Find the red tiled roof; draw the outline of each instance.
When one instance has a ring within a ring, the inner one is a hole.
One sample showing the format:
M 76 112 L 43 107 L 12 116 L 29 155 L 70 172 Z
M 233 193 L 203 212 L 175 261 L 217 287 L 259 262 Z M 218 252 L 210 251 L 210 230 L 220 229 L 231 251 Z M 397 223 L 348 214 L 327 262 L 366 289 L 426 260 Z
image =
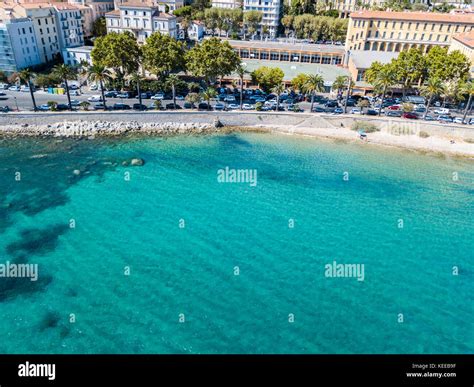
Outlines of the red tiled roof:
M 453 40 L 454 39 L 469 47 L 470 48 L 474 48 L 474 30 L 470 31 L 470 32 L 457 35 L 453 36 Z
M 474 14 L 451 14 L 427 12 L 400 12 L 378 11 L 359 11 L 350 13 L 350 18 L 355 19 L 378 19 L 398 21 L 409 21 L 432 22 L 462 23 L 470 23 L 474 24 Z

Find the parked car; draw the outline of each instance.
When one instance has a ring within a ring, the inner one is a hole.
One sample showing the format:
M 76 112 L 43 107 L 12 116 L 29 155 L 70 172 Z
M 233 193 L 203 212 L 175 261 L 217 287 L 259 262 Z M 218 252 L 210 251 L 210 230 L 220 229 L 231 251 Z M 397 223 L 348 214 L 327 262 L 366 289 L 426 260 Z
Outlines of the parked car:
M 449 115 L 450 112 L 449 109 L 445 108 L 439 108 L 435 110 L 434 113 L 440 115 Z
M 92 91 L 94 91 L 98 90 L 98 85 L 96 84 L 92 84 L 94 85 L 91 85 L 89 89 Z
M 146 105 L 138 103 L 134 103 L 136 104 L 133 104 L 132 108 L 135 110 L 147 110 L 147 109 Z
M 401 117 L 403 113 L 401 110 L 387 110 L 385 113 L 386 116 L 389 117 Z
M 5 113 L 9 112 L 10 110 L 11 109 L 7 106 L 0 106 L 0 112 Z
M 78 100 L 71 100 L 71 105 L 72 107 L 76 107 L 80 106 L 80 103 L 82 103 Z
M 164 98 L 164 94 L 162 93 L 158 93 L 151 97 L 152 100 L 163 100 Z
M 238 104 L 232 103 L 227 106 L 227 107 L 229 110 L 233 110 L 240 109 L 240 105 Z
M 223 100 L 228 103 L 232 103 L 236 102 L 236 100 L 235 96 L 231 95 L 228 96 Z
M 245 110 L 253 110 L 254 108 L 254 106 L 250 104 L 246 103 L 242 105 L 242 109 Z
M 131 109 L 130 105 L 125 104 L 121 103 L 117 103 L 113 105 L 113 109 L 116 110 L 129 110 Z
M 448 115 L 439 115 L 437 118 L 438 121 L 444 123 L 452 123 L 453 119 L 453 118 Z
M 11 86 L 7 89 L 10 91 L 20 91 L 20 87 L 16 85 L 12 85 L 14 86 Z
M 416 113 L 410 112 L 407 112 L 403 113 L 402 117 L 406 119 L 418 119 L 418 115 Z
M 334 100 L 330 100 L 328 101 L 327 101 L 325 105 L 327 107 L 329 107 L 333 108 L 331 107 L 337 108 L 338 106 L 338 102 Z
M 73 90 L 78 90 L 80 87 L 76 84 L 71 84 L 67 86 L 70 88 L 68 89 Z
M 119 92 L 111 90 L 113 91 L 108 91 L 104 93 L 104 96 L 108 98 L 115 98 Z
M 0 90 L 4 90 L 8 89 L 8 84 L 4 83 L 0 83 Z
M 426 121 L 435 121 L 435 117 L 434 117 L 430 115 L 426 115 L 423 119 Z
M 116 98 L 130 98 L 131 96 L 132 95 L 128 92 L 121 92 L 123 93 L 118 93 L 116 96 Z
M 474 125 L 474 118 L 471 118 L 469 121 L 469 125 Z
M 181 95 L 176 95 L 175 98 L 176 100 L 181 101 L 185 99 L 185 97 Z
M 96 103 L 98 104 L 94 104 L 93 107 L 94 110 L 105 110 L 106 108 L 104 104 L 102 103 Z
M 210 110 L 210 108 L 208 104 L 203 102 L 202 102 L 198 104 L 198 110 Z
M 319 106 L 315 106 L 312 111 L 316 113 L 321 113 L 325 112 L 325 109 L 324 108 Z
M 102 102 L 102 96 L 98 95 L 95 95 L 90 97 L 87 100 L 90 102 Z
M 151 95 L 151 94 L 147 92 L 144 92 L 140 94 L 140 97 L 143 99 L 150 99 Z
M 377 114 L 379 113 L 375 110 L 373 109 L 369 109 L 366 111 L 366 115 L 375 116 L 379 115 Z
M 299 112 L 304 112 L 304 109 L 303 109 L 297 105 L 289 105 L 288 107 L 288 111 Z
M 391 105 L 386 107 L 388 108 L 386 109 L 391 110 L 400 110 L 401 106 L 400 108 L 400 105 Z
M 220 111 L 224 110 L 225 109 L 225 105 L 221 103 L 218 103 L 214 105 L 214 109 Z
M 70 96 L 80 96 L 80 94 L 79 90 L 74 90 L 70 91 Z
M 194 104 L 190 103 L 192 102 L 185 101 L 183 105 L 184 108 L 187 109 L 193 109 L 195 107 Z
M 350 113 L 353 114 L 363 114 L 362 109 L 358 108 L 352 108 Z
M 43 104 L 39 106 L 38 105 L 38 110 L 41 111 L 48 111 L 50 110 L 50 106 L 47 104 Z
M 167 103 L 169 104 L 166 104 L 165 108 L 169 110 L 177 110 L 182 109 L 180 105 L 172 103 Z
M 342 108 L 336 107 L 333 111 L 332 113 L 335 114 L 340 114 L 344 113 L 344 110 Z
M 69 108 L 69 106 L 70 105 L 61 103 L 56 105 L 56 110 L 58 111 L 62 111 L 70 109 Z
M 465 123 L 462 118 L 463 117 L 456 117 L 453 119 L 453 123 L 458 124 L 463 124 Z

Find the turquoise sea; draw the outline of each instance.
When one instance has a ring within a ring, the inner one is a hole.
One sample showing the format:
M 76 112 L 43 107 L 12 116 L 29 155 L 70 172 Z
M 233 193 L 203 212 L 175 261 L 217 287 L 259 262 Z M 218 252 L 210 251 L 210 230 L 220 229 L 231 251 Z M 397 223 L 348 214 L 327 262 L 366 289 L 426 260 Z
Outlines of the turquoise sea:
M 251 133 L 194 137 L 75 140 L 37 139 L 0 140 L 0 262 L 39 264 L 39 279 L 35 282 L 22 278 L 0 278 L 0 353 L 403 353 L 474 353 L 474 163 L 440 156 L 290 136 Z M 218 169 L 228 168 L 257 170 L 257 185 L 217 182 Z M 325 265 L 332 262 L 364 265 L 365 279 L 325 277 Z M 141 156 L 147 163 L 141 167 L 122 166 L 122 161 Z M 453 275 L 455 265 L 460 274 Z

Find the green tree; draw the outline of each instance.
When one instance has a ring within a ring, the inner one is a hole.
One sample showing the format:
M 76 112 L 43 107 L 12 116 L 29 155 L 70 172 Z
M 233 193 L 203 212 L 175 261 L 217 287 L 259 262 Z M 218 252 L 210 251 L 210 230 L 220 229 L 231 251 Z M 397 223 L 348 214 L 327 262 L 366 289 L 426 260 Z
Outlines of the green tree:
M 251 73 L 252 81 L 257 84 L 264 92 L 268 93 L 274 87 L 279 84 L 283 82 L 284 75 L 283 71 L 279 68 L 274 68 L 263 66 L 258 68 Z
M 261 23 L 263 18 L 263 14 L 259 11 L 251 10 L 252 11 L 248 11 L 244 12 L 243 17 L 244 27 L 252 37 L 257 31 Z
M 37 107 L 35 98 L 34 93 L 34 87 L 32 83 L 32 79 L 35 75 L 36 74 L 30 70 L 32 69 L 26 68 L 14 74 L 14 77 L 29 88 L 30 94 L 32 101 L 34 111 L 37 111 Z
M 425 85 L 420 88 L 421 95 L 427 98 L 426 110 L 424 114 L 424 118 L 426 118 L 433 99 L 436 96 L 440 95 L 443 91 L 443 82 L 438 78 L 434 77 L 430 77 Z
M 208 87 L 205 91 L 201 93 L 201 96 L 207 103 L 209 111 L 211 108 L 211 106 L 210 101 L 214 98 L 216 97 L 217 93 L 215 89 L 210 87 Z
M 347 77 L 345 76 L 337 76 L 331 87 L 332 89 L 337 91 L 337 94 L 340 94 L 342 90 L 346 87 L 347 83 Z
M 198 93 L 192 92 L 186 96 L 186 101 L 190 103 L 191 105 L 191 109 L 197 104 L 201 101 L 201 97 Z
M 218 8 L 209 8 L 204 10 L 204 21 L 207 29 L 211 30 L 213 35 L 214 35 L 216 31 L 219 27 L 221 24 L 221 20 L 219 10 Z
M 57 105 L 58 105 L 56 101 L 49 101 L 48 100 L 47 105 L 50 109 L 52 111 L 57 111 Z
M 84 101 L 80 102 L 80 104 L 81 108 L 85 111 L 88 111 L 90 106 L 90 103 L 87 101 Z
M 69 110 L 73 110 L 72 109 L 70 94 L 69 85 L 68 81 L 77 79 L 77 73 L 76 69 L 72 67 L 65 64 L 59 64 L 61 65 L 56 65 L 53 69 L 53 74 L 64 82 L 68 103 Z
M 303 73 L 299 73 L 291 82 L 291 86 L 292 84 L 293 89 L 299 92 L 304 92 L 304 88 L 308 80 L 308 75 Z
M 474 81 L 470 79 L 470 81 L 464 83 L 461 88 L 461 92 L 468 95 L 468 99 L 464 110 L 463 117 L 463 122 L 465 122 L 467 116 L 471 109 L 472 97 L 473 99 L 474 93 Z
M 425 58 L 419 48 L 412 48 L 407 51 L 402 51 L 396 59 L 392 60 L 392 64 L 394 69 L 397 80 L 402 87 L 404 97 L 407 91 L 411 88 L 414 83 L 418 83 L 423 77 L 426 67 Z
M 304 90 L 311 95 L 311 104 L 310 109 L 311 113 L 313 111 L 314 101 L 315 94 L 318 92 L 323 92 L 324 90 L 324 80 L 322 76 L 318 74 L 311 74 L 313 75 L 309 75 L 307 80 L 304 86 Z
M 167 75 L 173 72 L 177 73 L 185 69 L 185 47 L 183 43 L 178 41 L 170 36 L 155 32 L 147 38 L 146 43 L 143 47 L 143 67 L 152 73 L 157 75 L 160 79 L 164 79 Z
M 167 79 L 166 81 L 166 85 L 171 88 L 172 94 L 173 104 L 175 110 L 176 108 L 176 87 L 183 81 L 175 74 L 170 74 Z
M 105 36 L 99 37 L 94 41 L 94 47 L 91 53 L 93 64 L 113 69 L 118 80 L 124 85 L 125 76 L 138 71 L 141 59 L 141 49 L 136 39 L 133 34 L 128 32 L 120 33 L 111 32 Z
M 468 76 L 470 68 L 470 60 L 463 54 L 457 50 L 448 53 L 448 49 L 443 47 L 435 46 L 427 53 L 425 58 L 428 77 L 436 77 L 443 81 L 458 79 L 466 79 Z
M 287 38 L 293 29 L 293 26 L 294 16 L 290 15 L 286 15 L 282 17 L 281 22 L 285 29 L 285 36 L 286 34 Z
M 106 107 L 106 101 L 104 91 L 104 86 L 106 82 L 110 81 L 112 76 L 109 70 L 105 66 L 97 64 L 94 64 L 88 68 L 88 79 L 93 82 L 97 83 L 98 81 L 102 95 L 102 99 L 105 109 Z
M 277 102 L 276 109 L 277 113 L 279 111 L 280 101 L 280 96 L 285 90 L 285 85 L 282 83 L 276 85 L 271 89 L 272 93 L 276 94 L 277 98 Z
M 382 91 L 381 104 L 378 114 L 380 116 L 383 104 L 384 103 L 387 91 L 396 83 L 396 75 L 392 65 L 390 64 L 384 64 L 379 70 L 373 83 L 374 86 Z M 347 108 L 347 102 L 346 105 Z
M 94 21 L 92 25 L 92 35 L 95 37 L 99 37 L 107 35 L 107 33 L 106 22 L 105 17 L 100 17 Z
M 187 67 L 188 70 L 195 76 L 204 78 L 208 84 L 215 81 L 236 71 L 241 62 L 240 58 L 235 52 L 227 41 L 222 41 L 217 38 L 211 38 L 205 40 L 191 49 L 185 56 Z

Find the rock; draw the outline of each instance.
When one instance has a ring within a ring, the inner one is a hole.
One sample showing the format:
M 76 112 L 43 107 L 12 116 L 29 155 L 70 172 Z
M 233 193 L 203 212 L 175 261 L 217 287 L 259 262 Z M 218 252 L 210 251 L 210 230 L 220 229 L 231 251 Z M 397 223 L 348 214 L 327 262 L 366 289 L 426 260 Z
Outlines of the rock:
M 76 168 L 73 172 L 73 174 L 77 176 L 81 174 L 81 171 L 77 169 Z
M 215 118 L 214 123 L 213 121 L 213 126 L 216 128 L 220 128 L 224 126 L 223 123 L 218 119 L 220 118 Z
M 133 166 L 143 166 L 145 163 L 146 162 L 142 159 L 138 158 L 134 158 L 130 161 L 130 165 Z

